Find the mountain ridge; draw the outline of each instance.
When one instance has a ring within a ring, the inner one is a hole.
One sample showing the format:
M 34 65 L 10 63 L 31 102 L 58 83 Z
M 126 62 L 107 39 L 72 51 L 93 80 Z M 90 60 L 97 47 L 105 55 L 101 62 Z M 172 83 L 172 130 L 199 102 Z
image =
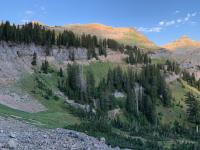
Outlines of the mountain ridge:
M 163 46 L 162 47 L 166 49 L 171 51 L 175 51 L 180 49 L 187 50 L 192 49 L 190 50 L 200 48 L 200 41 L 196 41 L 191 39 L 186 35 L 184 35 L 182 36 L 178 39 L 167 44 Z
M 133 46 L 135 45 L 141 48 L 153 50 L 159 48 L 154 42 L 150 40 L 144 35 L 138 31 L 134 28 L 130 27 L 115 27 L 109 26 L 102 24 L 98 23 L 82 24 L 68 24 L 61 26 L 51 26 L 45 25 L 45 24 L 38 21 L 32 21 L 32 23 L 36 23 L 46 27 L 47 29 L 54 30 L 57 32 L 62 32 L 65 30 L 73 31 L 75 33 L 79 35 L 84 33 L 87 34 L 95 35 L 100 38 L 109 38 L 115 40 L 120 43 L 125 45 L 129 45 Z

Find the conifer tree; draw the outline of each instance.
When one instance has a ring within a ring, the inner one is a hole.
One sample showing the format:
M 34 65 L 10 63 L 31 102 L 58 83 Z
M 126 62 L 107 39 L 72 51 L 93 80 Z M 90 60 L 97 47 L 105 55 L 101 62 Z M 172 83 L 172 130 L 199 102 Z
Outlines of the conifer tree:
M 95 95 L 95 81 L 93 73 L 92 74 L 91 70 L 89 70 L 86 75 L 87 90 L 87 93 L 89 97 L 94 97 Z
M 196 130 L 197 134 L 199 132 L 200 116 L 200 105 L 198 101 L 194 95 L 190 92 L 189 91 L 186 95 L 186 99 L 185 101 L 187 105 L 187 108 L 188 120 L 193 123 L 196 124 Z
M 154 105 L 151 99 L 148 95 L 145 96 L 144 105 L 144 109 L 147 120 L 151 123 L 154 124 L 156 123 L 156 118 L 157 120 L 156 114 L 155 103 Z
M 42 64 L 41 69 L 43 72 L 43 73 L 47 74 L 48 73 L 49 65 L 48 61 L 46 59 Z
M 133 90 L 129 90 L 131 91 L 128 91 L 127 95 L 126 104 L 126 109 L 129 113 L 134 115 L 136 110 L 135 109 L 136 106 L 135 101 L 135 92 Z
M 60 68 L 59 73 L 58 73 L 60 77 L 61 77 L 65 76 L 63 75 L 63 71 L 62 68 Z
M 37 65 L 37 53 L 35 51 L 33 54 L 33 58 L 31 63 L 33 66 Z

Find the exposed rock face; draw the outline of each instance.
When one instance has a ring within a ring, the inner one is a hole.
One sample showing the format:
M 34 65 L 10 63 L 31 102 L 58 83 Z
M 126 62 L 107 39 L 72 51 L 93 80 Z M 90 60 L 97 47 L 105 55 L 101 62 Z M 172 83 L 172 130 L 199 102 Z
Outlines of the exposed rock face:
M 49 51 L 50 55 L 48 58 L 49 61 L 56 65 L 57 64 L 61 64 L 66 61 L 70 61 L 70 55 L 73 55 L 75 60 L 86 60 L 87 58 L 87 49 L 83 48 L 63 48 L 65 47 L 60 48 L 56 46 L 54 46 L 50 48 L 39 46 L 34 45 L 36 44 L 25 45 L 27 44 L 21 44 L 19 45 L 11 43 L 10 44 L 5 42 L 0 42 L 0 71 L 1 69 L 0 76 L 0 82 L 11 81 L 15 80 L 18 77 L 25 72 L 32 72 L 31 65 L 32 56 L 34 52 L 36 52 L 38 56 L 38 63 L 42 63 L 40 62 L 45 59 L 46 53 L 45 51 Z
M 167 83 L 173 82 L 180 78 L 180 75 L 176 75 L 175 73 L 173 74 L 171 74 L 167 75 L 165 79 Z
M 72 54 L 75 60 L 87 60 L 87 49 L 83 48 L 72 48 L 66 49 L 68 48 L 54 46 L 50 48 L 39 46 L 34 45 L 36 44 L 28 44 L 30 45 L 22 44 L 17 44 L 4 42 L 0 42 L 0 103 L 9 107 L 27 112 L 32 112 L 30 113 L 38 112 L 46 110 L 46 108 L 36 100 L 29 95 L 25 93 L 19 89 L 14 88 L 13 84 L 14 84 L 22 77 L 28 73 L 32 73 L 33 71 L 31 63 L 33 57 L 33 53 L 36 52 L 38 57 L 37 63 L 39 67 L 46 58 L 52 65 L 59 66 L 70 60 Z M 50 56 L 46 57 L 46 51 L 49 51 Z
M 105 138 L 102 137 L 99 141 L 95 138 L 88 136 L 85 134 L 74 131 L 62 129 L 56 129 L 52 130 L 48 129 L 41 129 L 28 124 L 17 121 L 13 119 L 10 119 L 0 118 L 0 149 L 6 149 L 27 150 L 45 150 L 49 149 L 56 150 L 70 150 L 74 149 L 79 150 L 105 150 L 120 149 L 118 148 L 112 148 L 109 146 L 105 144 Z

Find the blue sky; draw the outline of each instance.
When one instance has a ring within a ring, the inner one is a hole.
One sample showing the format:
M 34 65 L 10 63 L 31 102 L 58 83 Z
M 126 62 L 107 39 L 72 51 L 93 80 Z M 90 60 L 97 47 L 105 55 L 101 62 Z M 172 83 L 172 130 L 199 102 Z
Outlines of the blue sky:
M 46 24 L 51 25 L 59 25 L 79 23 L 99 23 L 112 26 L 119 27 L 132 27 L 136 28 L 157 44 L 161 45 L 174 40 L 178 38 L 183 35 L 187 35 L 195 40 L 200 40 L 200 0 L 5 0 L 1 0 L 0 20 L 8 20 L 12 22 L 20 24 L 27 21 L 35 20 L 40 21 Z

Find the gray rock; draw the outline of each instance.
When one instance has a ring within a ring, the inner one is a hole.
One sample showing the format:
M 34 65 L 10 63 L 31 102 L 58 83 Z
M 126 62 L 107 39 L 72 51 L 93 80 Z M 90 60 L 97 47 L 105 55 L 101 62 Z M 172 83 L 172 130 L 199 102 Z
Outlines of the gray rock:
M 0 149 L 4 147 L 4 144 L 0 143 Z
M 12 138 L 16 138 L 16 137 L 15 133 L 12 133 L 11 131 L 10 136 Z
M 12 139 L 9 140 L 7 145 L 9 149 L 15 149 L 17 146 L 17 141 Z
M 113 95 L 114 95 L 115 98 L 124 98 L 126 96 L 121 92 L 115 91 Z
M 103 137 L 101 137 L 100 140 L 102 143 L 105 143 L 106 141 L 107 140 Z

